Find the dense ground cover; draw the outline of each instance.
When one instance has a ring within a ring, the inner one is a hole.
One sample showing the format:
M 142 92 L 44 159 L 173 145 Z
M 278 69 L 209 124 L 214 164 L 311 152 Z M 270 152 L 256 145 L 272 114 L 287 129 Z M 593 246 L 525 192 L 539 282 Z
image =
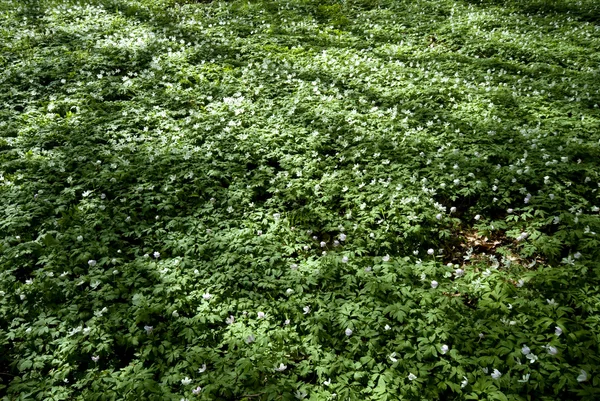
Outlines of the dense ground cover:
M 555 400 L 600 398 L 600 238 L 600 5 L 592 1 L 391 1 L 387 0 L 219 2 L 200 3 L 171 0 L 0 1 L 0 394 L 5 399 L 302 400 Z

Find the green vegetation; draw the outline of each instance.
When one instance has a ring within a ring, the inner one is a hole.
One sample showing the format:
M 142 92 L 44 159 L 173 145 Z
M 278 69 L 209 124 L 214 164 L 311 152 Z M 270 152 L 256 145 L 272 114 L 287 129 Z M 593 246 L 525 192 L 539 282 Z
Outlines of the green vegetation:
M 596 1 L 299 0 L 210 2 L 186 0 L 0 0 L 0 397 L 6 400 L 529 400 L 600 399 L 600 33 L 600 4 Z

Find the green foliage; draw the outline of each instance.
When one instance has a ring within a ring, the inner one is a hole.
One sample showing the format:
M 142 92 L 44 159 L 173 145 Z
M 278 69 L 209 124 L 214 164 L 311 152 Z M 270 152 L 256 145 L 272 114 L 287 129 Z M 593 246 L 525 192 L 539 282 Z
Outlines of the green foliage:
M 233 400 L 531 400 L 599 399 L 600 384 L 599 203 L 600 171 L 600 31 L 596 1 L 390 1 L 386 0 L 218 2 L 166 0 L 0 1 L 0 309 L 0 396 L 8 400 Z

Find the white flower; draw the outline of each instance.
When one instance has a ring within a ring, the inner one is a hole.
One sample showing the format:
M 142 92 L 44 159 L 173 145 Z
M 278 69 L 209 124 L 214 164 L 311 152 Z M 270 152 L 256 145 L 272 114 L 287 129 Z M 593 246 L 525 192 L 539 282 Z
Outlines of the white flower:
M 306 314 L 310 313 L 310 307 L 308 306 L 306 306 L 303 308 L 304 314 Z
M 321 247 L 325 247 L 326 246 L 326 242 L 322 241 L 321 240 L 320 245 Z
M 192 380 L 188 377 L 186 376 L 185 378 L 181 380 L 181 382 L 183 385 L 187 385 L 191 384 Z
M 207 365 L 205 364 L 203 364 L 201 368 L 199 368 L 198 372 L 201 373 L 205 372 L 207 368 Z
M 557 305 L 557 304 L 554 299 L 547 299 L 548 306 L 549 305 L 553 306 Z
M 442 354 L 446 354 L 449 350 L 449 348 L 446 344 L 442 345 L 440 351 Z
M 347 237 L 345 234 L 341 233 L 339 236 L 340 241 L 345 241 Z
M 433 280 L 432 282 L 431 280 L 431 287 L 434 289 L 438 287 L 439 283 L 437 281 Z
M 288 319 L 287 318 L 284 322 L 285 325 L 289 325 L 290 324 L 290 320 Z
M 153 326 L 144 326 L 144 330 L 145 330 L 147 334 L 151 334 L 153 330 Z
M 573 255 L 575 259 L 577 259 L 581 258 L 582 254 L 579 252 L 577 252 Z
M 172 312 L 172 316 L 177 317 L 179 317 L 179 314 L 177 310 L 175 310 Z
M 293 264 L 289 267 L 293 270 L 297 270 L 298 269 L 298 265 L 297 264 Z
M 274 215 L 273 213 L 273 218 L 275 219 L 279 219 L 280 217 L 280 213 L 275 213 Z
M 100 359 L 99 356 L 93 356 L 90 358 L 94 361 L 93 362 L 97 363 L 99 360 Z
M 286 290 L 286 294 L 289 295 L 293 293 L 295 291 L 290 288 L 289 288 Z
M 580 382 L 584 382 L 588 380 L 588 376 L 586 371 L 582 369 L 580 372 L 580 374 L 577 378 L 577 381 Z
M 560 336 L 563 332 L 561 328 L 557 326 L 555 328 L 555 334 L 556 336 Z
M 532 364 L 536 362 L 539 358 L 534 354 L 532 353 L 528 354 L 527 353 L 526 357 L 530 362 Z
M 261 319 L 264 318 L 265 318 L 265 313 L 263 312 L 258 312 L 257 315 L 257 317 Z
M 153 254 L 153 255 L 155 258 L 159 258 L 160 257 L 160 253 L 157 251 L 156 250 Z
M 521 380 L 517 380 L 519 381 L 517 382 L 526 383 L 529 381 L 530 375 L 531 374 L 525 374 L 523 375 Z
M 387 323 L 384 328 L 386 331 L 390 330 L 391 328 Z
M 450 210 L 451 213 L 457 212 L 455 211 L 457 210 L 456 207 L 451 207 Z
M 408 376 L 408 379 L 412 381 L 416 379 L 418 377 L 412 373 L 411 372 Z
M 294 394 L 295 398 L 300 399 L 300 400 L 304 399 L 307 395 L 306 391 L 297 390 Z
M 384 262 L 388 262 L 390 260 L 390 256 L 386 254 L 382 259 Z
M 211 294 L 207 292 L 208 293 L 204 293 L 202 296 L 204 300 L 210 300 L 212 298 L 212 294 Z
M 226 319 L 226 324 L 228 324 L 229 325 L 234 323 L 235 321 L 235 319 L 233 315 L 231 315 L 227 318 Z
M 343 256 L 342 259 L 342 263 L 346 263 L 348 262 L 348 258 L 347 256 Z
M 495 369 L 494 369 L 493 373 L 491 375 L 492 378 L 497 380 L 498 379 L 502 376 L 502 374 L 499 370 Z
M 531 352 L 530 348 L 526 345 L 523 345 L 523 346 L 521 350 L 524 355 L 526 355 L 530 353 Z
M 479 215 L 477 215 L 473 218 L 475 218 L 475 220 L 480 220 L 481 216 Z
M 523 279 L 519 279 L 516 285 L 516 286 L 520 288 L 521 287 L 523 287 L 524 283 L 525 283 Z
M 251 335 L 246 338 L 246 342 L 249 344 L 254 342 L 255 340 L 255 336 L 253 335 Z
M 83 242 L 83 236 L 79 235 L 77 238 L 77 241 L 81 242 L 82 240 Z
M 553 346 L 549 346 L 548 345 L 547 350 L 550 355 L 556 355 L 558 352 L 557 348 Z
M 434 254 L 434 250 L 432 249 L 428 249 L 427 254 L 432 255 Z
M 202 390 L 203 389 L 199 386 L 192 390 L 192 393 L 195 395 L 201 394 L 200 393 Z
M 33 283 L 33 279 L 28 279 L 24 282 L 28 285 L 34 284 Z
M 396 353 L 397 352 L 393 352 L 389 357 L 389 358 L 393 363 L 397 362 Z
M 331 384 L 331 380 L 329 377 L 329 379 L 323 382 L 323 383 L 325 386 L 329 386 Z
M 287 368 L 287 366 L 282 363 L 281 362 L 279 366 L 275 368 L 276 371 L 281 372 L 285 371 Z
M 96 260 L 89 260 L 88 263 L 89 266 L 92 267 L 96 266 L 97 262 Z
M 455 270 L 455 276 L 458 278 L 464 276 L 465 272 L 464 270 L 459 268 Z
M 345 335 L 347 336 L 351 336 L 353 332 L 350 328 L 347 328 L 345 331 Z
M 461 383 L 461 388 L 463 388 L 467 386 L 468 384 L 468 380 L 466 376 L 463 376 L 463 381 Z

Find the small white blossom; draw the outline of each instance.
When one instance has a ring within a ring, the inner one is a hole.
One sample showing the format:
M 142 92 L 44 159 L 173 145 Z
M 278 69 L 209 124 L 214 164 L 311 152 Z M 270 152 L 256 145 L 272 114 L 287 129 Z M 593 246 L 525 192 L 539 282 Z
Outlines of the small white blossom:
M 387 323 L 384 327 L 385 330 L 387 331 L 391 329 L 391 328 Z
M 579 376 L 577 377 L 577 381 L 580 382 L 584 382 L 588 380 L 588 376 L 586 371 L 582 369 L 580 372 Z
M 351 336 L 353 332 L 350 328 L 347 328 L 345 331 L 345 335 L 347 336 Z
M 526 345 L 523 345 L 523 346 L 521 350 L 524 355 L 526 355 L 530 353 L 531 352 L 530 348 Z
M 390 260 L 390 256 L 386 254 L 382 259 L 384 262 L 388 262 Z
M 304 314 L 306 314 L 310 313 L 310 307 L 308 306 L 306 306 L 303 308 Z
M 257 317 L 261 319 L 265 318 L 265 313 L 263 312 L 258 312 L 257 315 Z
M 434 250 L 432 249 L 428 249 L 427 253 L 428 255 L 432 255 L 434 254 Z
M 213 295 L 207 292 L 208 293 L 204 293 L 202 296 L 204 300 L 209 300 L 211 299 Z
M 561 328 L 557 326 L 555 328 L 555 334 L 556 336 L 560 336 L 563 332 Z
M 345 241 L 347 237 L 346 234 L 341 233 L 339 236 L 340 241 Z
M 145 330 L 147 334 L 151 334 L 153 330 L 153 326 L 144 326 L 144 330 Z
M 157 251 L 156 250 L 153 254 L 153 255 L 157 260 L 160 256 L 160 253 Z
M 536 362 L 539 358 L 534 354 L 532 353 L 530 353 L 526 355 L 526 357 L 530 362 L 530 364 L 532 364 Z
M 523 287 L 524 283 L 525 283 L 523 279 L 519 279 L 516 285 L 516 286 L 520 288 L 521 287 Z
M 181 382 L 183 385 L 187 385 L 191 384 L 192 380 L 188 377 L 186 376 L 185 378 L 181 380 Z
M 287 365 L 285 365 L 282 363 L 281 362 L 279 366 L 275 368 L 276 371 L 281 372 L 285 371 L 287 369 Z
M 253 335 L 251 335 L 246 338 L 246 342 L 249 344 L 254 342 L 255 340 L 255 336 Z
M 290 323 L 290 319 L 286 319 L 284 322 L 285 325 L 289 325 Z
M 408 376 L 408 379 L 411 381 L 415 380 L 418 377 L 412 373 L 411 372 Z
M 342 259 L 342 263 L 346 263 L 348 262 L 348 258 L 347 256 L 343 256 Z
M 96 260 L 89 260 L 88 263 L 89 266 L 92 267 L 96 266 L 97 262 Z
M 431 287 L 434 289 L 438 287 L 439 283 L 437 281 L 433 280 L 432 282 L 431 280 Z
M 234 323 L 235 321 L 235 319 L 233 315 L 231 315 L 227 318 L 226 319 L 226 324 L 230 325 Z
M 320 245 L 321 247 L 325 247 L 326 246 L 326 242 L 322 241 L 321 240 Z
M 477 215 L 473 218 L 475 218 L 475 220 L 480 220 L 481 216 L 479 215 Z
M 465 272 L 464 270 L 459 268 L 455 270 L 455 276 L 458 278 L 464 276 Z
M 523 375 L 521 380 L 517 380 L 519 381 L 517 382 L 526 383 L 529 381 L 530 375 L 531 374 L 525 374 Z
M 90 358 L 94 361 L 93 362 L 97 363 L 99 360 L 100 359 L 99 356 L 93 356 Z
M 203 389 L 199 386 L 192 390 L 192 393 L 195 395 L 201 394 L 200 393 L 202 390 Z
M 287 296 L 288 295 L 290 295 L 295 291 L 290 288 L 289 287 L 286 291 Z
M 442 354 L 446 354 L 449 350 L 449 348 L 446 344 L 442 345 L 440 351 Z
M 494 369 L 493 373 L 491 375 L 492 378 L 497 380 L 498 379 L 502 376 L 502 374 L 499 370 L 495 369 Z
M 553 346 L 549 346 L 548 345 L 547 350 L 550 355 L 556 355 L 558 352 L 557 348 Z
M 331 380 L 329 377 L 329 379 L 323 382 L 323 383 L 325 386 L 329 386 L 331 384 Z
M 397 352 L 393 352 L 389 357 L 389 358 L 392 362 L 393 363 L 397 362 L 396 353 Z

